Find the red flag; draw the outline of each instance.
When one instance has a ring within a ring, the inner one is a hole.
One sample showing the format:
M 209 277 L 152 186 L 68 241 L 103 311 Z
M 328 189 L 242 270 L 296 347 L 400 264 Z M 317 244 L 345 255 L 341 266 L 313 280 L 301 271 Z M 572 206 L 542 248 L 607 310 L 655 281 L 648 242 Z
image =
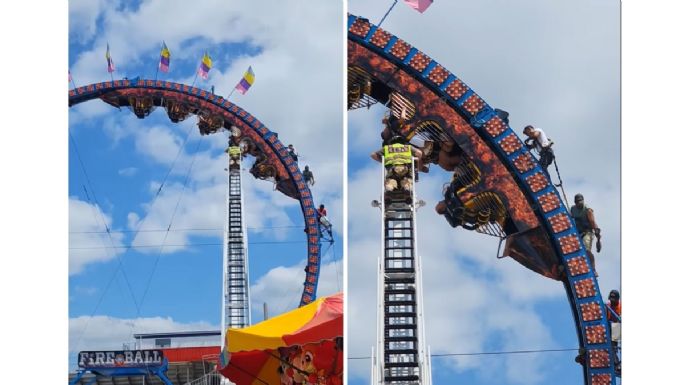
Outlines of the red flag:
M 405 3 L 414 9 L 421 13 L 423 13 L 433 2 L 433 0 L 404 0 Z

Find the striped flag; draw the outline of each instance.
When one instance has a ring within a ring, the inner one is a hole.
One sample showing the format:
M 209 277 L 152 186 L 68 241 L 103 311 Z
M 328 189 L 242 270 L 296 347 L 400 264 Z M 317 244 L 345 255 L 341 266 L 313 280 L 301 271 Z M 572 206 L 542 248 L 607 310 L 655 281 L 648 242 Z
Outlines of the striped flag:
M 414 9 L 421 13 L 423 13 L 433 2 L 433 0 L 404 0 L 405 3 Z
M 106 56 L 105 56 L 107 60 L 107 70 L 110 74 L 111 73 L 115 71 L 115 68 L 110 52 L 109 44 L 107 42 L 107 47 Z
M 252 70 L 251 66 L 249 66 L 243 77 L 240 81 L 236 86 L 235 89 L 237 89 L 240 93 L 244 95 L 254 82 L 255 80 L 255 75 L 253 71 Z
M 208 75 L 209 71 L 212 67 L 212 60 L 208 54 L 209 53 L 205 52 L 198 69 L 198 73 L 202 79 L 208 79 Z
M 163 46 L 160 54 L 160 58 L 159 69 L 163 72 L 167 73 L 169 71 L 170 57 L 170 52 L 165 43 L 166 42 L 163 42 Z

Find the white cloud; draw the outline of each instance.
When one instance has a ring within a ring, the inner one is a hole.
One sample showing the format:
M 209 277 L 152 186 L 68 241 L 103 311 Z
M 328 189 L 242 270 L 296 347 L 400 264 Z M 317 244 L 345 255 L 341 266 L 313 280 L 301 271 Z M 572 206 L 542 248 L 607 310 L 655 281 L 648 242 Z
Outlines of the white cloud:
M 179 136 L 173 135 L 169 129 L 165 127 L 154 126 L 148 127 L 144 130 L 140 130 L 136 131 L 135 147 L 136 151 L 147 155 L 156 161 L 162 164 L 170 164 L 174 161 L 175 157 L 179 150 L 183 140 Z
M 115 7 L 118 2 L 108 2 L 104 0 L 73 0 L 69 2 L 69 33 L 71 38 L 82 44 L 88 43 L 96 34 L 96 23 L 98 19 L 107 6 Z
M 128 168 L 124 168 L 117 171 L 119 175 L 128 177 L 136 175 L 138 171 L 138 168 L 134 167 L 126 167 Z
M 225 207 L 224 202 L 226 191 L 225 182 L 213 181 L 213 183 L 199 185 L 192 183 L 184 189 L 183 184 L 176 182 L 168 182 L 163 188 L 160 194 L 142 207 L 143 213 L 129 213 L 129 225 L 131 230 L 140 230 L 133 241 L 132 245 L 182 245 L 164 247 L 164 253 L 171 253 L 184 249 L 183 245 L 188 244 L 191 236 L 223 236 L 214 229 L 222 229 L 224 224 Z M 291 218 L 286 211 L 277 208 L 296 207 L 296 201 L 273 191 L 271 183 L 254 180 L 249 174 L 244 173 L 243 193 L 246 198 L 244 209 L 245 220 L 252 232 L 270 236 L 275 240 L 285 240 L 289 233 L 286 227 L 303 222 L 299 217 Z M 222 180 L 227 177 L 222 168 L 223 158 L 219 157 L 211 160 L 213 170 L 220 170 Z M 143 230 L 167 229 L 172 223 L 171 232 L 147 232 Z M 156 253 L 160 248 L 143 248 L 140 252 Z M 150 193 L 155 194 L 158 187 L 154 187 Z M 192 231 L 192 229 L 208 229 L 200 231 Z
M 69 275 L 80 274 L 88 264 L 108 261 L 115 258 L 123 250 L 119 247 L 123 245 L 123 234 L 114 232 L 107 234 L 106 228 L 112 230 L 111 217 L 106 214 L 96 205 L 71 197 L 69 197 L 69 245 L 70 249 L 69 256 Z
M 263 315 L 263 303 L 267 302 L 269 309 L 269 315 L 271 316 L 291 310 L 298 307 L 302 292 L 305 274 L 303 269 L 304 261 L 294 266 L 280 266 L 272 269 L 250 286 L 253 319 L 261 319 Z M 342 264 L 339 260 L 321 264 L 321 268 L 317 293 L 318 298 L 342 291 L 342 275 L 343 269 Z
M 89 296 L 95 294 L 98 290 L 97 288 L 93 287 L 89 287 L 75 286 L 74 289 L 75 292 L 80 294 L 84 294 Z

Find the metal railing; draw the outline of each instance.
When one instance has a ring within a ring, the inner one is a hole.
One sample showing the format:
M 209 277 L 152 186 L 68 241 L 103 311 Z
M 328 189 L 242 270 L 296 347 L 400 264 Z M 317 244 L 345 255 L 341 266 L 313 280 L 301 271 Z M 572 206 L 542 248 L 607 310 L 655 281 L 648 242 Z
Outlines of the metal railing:
M 213 372 L 205 375 L 192 381 L 184 383 L 184 385 L 218 385 L 231 384 L 230 381 L 217 372 Z

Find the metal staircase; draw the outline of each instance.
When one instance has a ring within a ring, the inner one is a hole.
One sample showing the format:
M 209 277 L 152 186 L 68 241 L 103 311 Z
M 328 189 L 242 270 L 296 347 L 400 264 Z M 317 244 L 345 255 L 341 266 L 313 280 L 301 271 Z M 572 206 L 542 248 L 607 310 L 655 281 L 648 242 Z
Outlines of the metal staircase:
M 229 164 L 229 171 L 227 195 L 227 214 L 224 237 L 224 256 L 223 261 L 224 269 L 222 323 L 222 349 L 225 342 L 225 333 L 227 328 L 242 328 L 250 325 L 251 321 L 250 312 L 247 245 L 247 233 L 243 218 L 243 201 L 242 196 L 240 158 L 233 164 Z
M 421 275 L 420 262 L 416 254 L 415 199 L 415 180 L 411 192 L 404 191 L 384 192 L 383 202 L 379 204 L 383 215 L 383 237 L 382 258 L 379 258 L 377 356 L 372 361 L 373 368 L 372 385 L 384 384 L 401 385 L 431 385 L 429 357 L 424 347 L 425 341 L 423 320 Z M 382 166 L 384 182 L 386 169 Z M 410 175 L 414 175 L 413 166 Z

